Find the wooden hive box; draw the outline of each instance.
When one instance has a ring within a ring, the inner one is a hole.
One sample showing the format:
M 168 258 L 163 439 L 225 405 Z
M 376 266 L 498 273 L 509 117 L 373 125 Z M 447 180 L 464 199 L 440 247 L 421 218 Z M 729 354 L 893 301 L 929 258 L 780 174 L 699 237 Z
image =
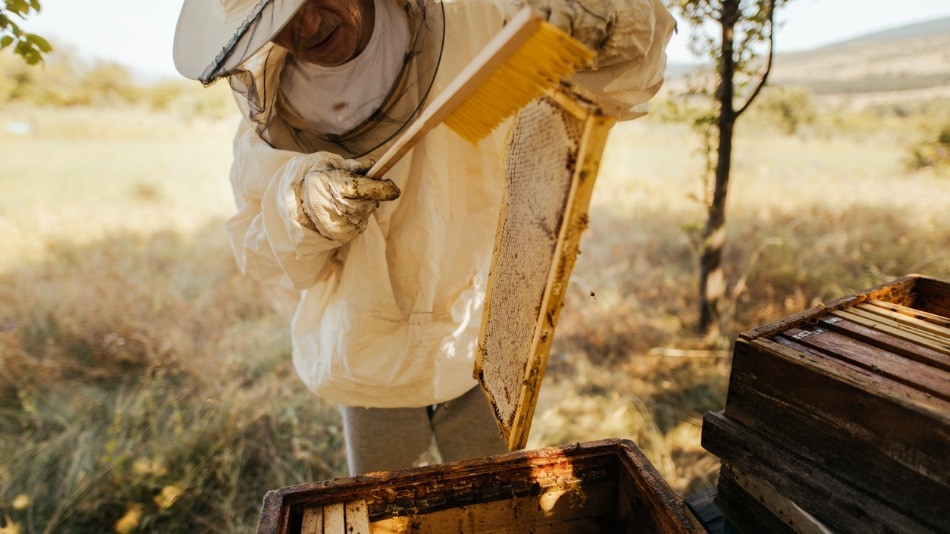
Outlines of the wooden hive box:
M 912 275 L 741 334 L 736 343 L 725 410 L 705 415 L 702 445 L 722 460 L 717 503 L 731 522 L 742 532 L 858 531 L 863 532 L 947 532 L 950 522 L 950 283 Z
M 258 533 L 316 533 L 518 533 L 671 533 L 704 532 L 696 519 L 632 442 L 613 439 L 531 451 L 519 451 L 491 457 L 404 470 L 383 472 L 269 491 L 264 498 Z

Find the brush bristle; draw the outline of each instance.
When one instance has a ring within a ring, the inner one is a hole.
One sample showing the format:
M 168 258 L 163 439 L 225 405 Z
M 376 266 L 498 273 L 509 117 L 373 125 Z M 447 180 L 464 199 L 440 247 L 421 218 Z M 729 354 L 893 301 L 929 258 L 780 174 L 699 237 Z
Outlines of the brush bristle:
M 592 51 L 552 24 L 543 21 L 534 33 L 470 96 L 445 120 L 445 124 L 466 140 L 475 144 L 489 134 L 503 121 L 549 89 L 556 87 L 560 82 L 591 61 L 594 55 Z

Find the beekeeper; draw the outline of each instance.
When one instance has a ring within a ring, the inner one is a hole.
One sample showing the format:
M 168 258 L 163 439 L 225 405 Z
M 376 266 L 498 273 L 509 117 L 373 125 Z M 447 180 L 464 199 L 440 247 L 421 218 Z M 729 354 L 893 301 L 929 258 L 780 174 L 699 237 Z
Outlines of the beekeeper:
M 575 76 L 577 82 L 620 119 L 643 115 L 643 105 L 660 88 L 665 63 L 664 48 L 675 23 L 659 0 L 528 0 L 509 5 L 482 0 L 185 0 L 175 34 L 174 61 L 182 75 L 206 83 L 227 76 L 243 117 L 234 140 L 234 159 L 230 176 L 238 212 L 226 224 L 240 270 L 252 277 L 292 293 L 297 302 L 292 324 L 293 362 L 301 379 L 318 397 L 341 404 L 349 469 L 352 474 L 489 455 L 507 450 L 471 372 L 503 184 L 500 160 L 505 132 L 503 128 L 475 147 L 440 125 L 379 181 L 364 176 L 374 158 L 378 158 L 432 96 L 437 95 L 502 26 L 506 16 L 526 2 L 598 52 L 595 68 Z

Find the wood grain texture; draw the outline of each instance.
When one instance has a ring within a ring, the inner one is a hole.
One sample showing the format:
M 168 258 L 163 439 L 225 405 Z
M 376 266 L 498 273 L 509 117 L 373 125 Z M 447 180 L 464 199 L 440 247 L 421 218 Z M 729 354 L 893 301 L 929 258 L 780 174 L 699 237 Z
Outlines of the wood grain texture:
M 719 502 L 725 514 L 741 516 L 736 523 L 763 529 L 775 529 L 775 519 L 790 526 L 790 515 L 764 513 L 763 503 L 789 499 L 823 523 L 843 532 L 870 525 L 882 532 L 939 532 L 950 523 L 950 509 L 946 504 L 950 489 L 950 376 L 942 325 L 950 297 L 946 282 L 911 275 L 743 333 L 736 342 L 725 410 L 705 417 L 702 445 L 722 459 Z M 774 496 L 753 495 L 759 481 L 776 492 Z
M 312 507 L 304 510 L 301 528 L 301 534 L 324 534 L 323 521 L 323 507 Z
M 915 360 L 942 371 L 950 371 L 950 356 L 931 349 L 867 326 L 849 321 L 839 316 L 823 315 L 817 318 L 818 325 L 826 329 L 844 334 L 856 340 L 863 341 L 886 350 L 900 354 L 905 357 Z
M 328 504 L 323 508 L 324 526 L 324 534 L 346 534 L 346 525 L 345 504 L 341 502 Z
M 267 492 L 257 532 L 264 534 L 301 532 L 307 510 L 328 508 L 341 503 L 365 501 L 371 532 L 504 532 L 512 534 L 526 532 L 584 532 L 610 534 L 626 532 L 700 533 L 703 528 L 633 442 L 610 439 L 531 451 L 518 451 L 496 456 L 398 471 L 378 472 L 355 477 L 282 488 Z
M 735 469 L 749 477 L 767 482 L 780 497 L 795 503 L 822 524 L 838 532 L 847 533 L 881 532 L 914 533 L 936 533 L 942 531 L 940 527 L 921 522 L 918 518 L 882 501 L 865 488 L 844 481 L 826 465 L 788 450 L 724 416 L 722 412 L 706 413 L 703 426 L 703 446 L 715 454 L 722 455 L 724 468 L 720 474 L 726 481 Z M 741 532 L 795 532 L 791 527 L 758 501 L 735 489 L 736 484 L 724 484 L 717 501 L 729 520 L 741 526 Z M 777 528 L 777 522 L 784 523 L 788 529 Z M 735 448 L 729 448 L 728 443 L 733 443 Z

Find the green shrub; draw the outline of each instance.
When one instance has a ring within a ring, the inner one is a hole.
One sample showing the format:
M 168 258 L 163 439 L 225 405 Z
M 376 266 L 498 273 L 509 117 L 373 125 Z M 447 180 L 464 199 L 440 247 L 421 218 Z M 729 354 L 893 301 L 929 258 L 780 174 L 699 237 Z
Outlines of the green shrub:
M 936 135 L 930 135 L 921 142 L 911 147 L 909 156 L 907 160 L 907 166 L 909 170 L 916 171 L 927 169 L 931 169 L 937 172 L 944 172 L 950 169 L 950 122 L 942 127 Z
M 220 82 L 208 87 L 202 86 L 196 82 L 192 82 L 179 93 L 169 100 L 165 106 L 169 111 L 185 118 L 205 118 L 218 119 L 236 115 L 237 109 L 229 85 L 225 82 Z
M 807 89 L 800 87 L 769 86 L 764 89 L 753 103 L 749 111 L 749 120 L 759 125 L 777 128 L 787 134 L 795 134 L 802 128 L 813 124 L 816 118 L 816 112 L 812 102 L 812 95 Z
M 217 119 L 233 114 L 235 108 L 227 83 L 220 83 L 206 89 L 198 83 L 176 78 L 144 83 L 139 82 L 128 68 L 116 62 L 106 61 L 85 62 L 65 47 L 58 47 L 40 66 L 30 66 L 12 54 L 0 54 L 0 105 L 30 105 L 46 107 L 85 106 L 140 106 L 155 110 L 170 110 L 183 117 Z

